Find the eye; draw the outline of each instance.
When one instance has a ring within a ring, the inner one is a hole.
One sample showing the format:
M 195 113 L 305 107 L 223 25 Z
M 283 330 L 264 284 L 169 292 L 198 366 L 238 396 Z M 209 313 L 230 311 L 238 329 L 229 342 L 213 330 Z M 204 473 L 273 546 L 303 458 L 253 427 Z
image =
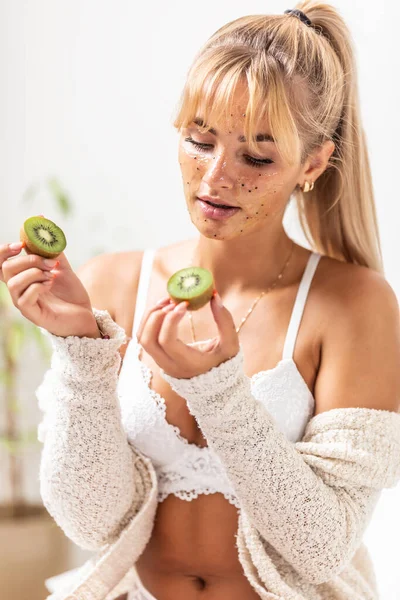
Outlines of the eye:
M 257 167 L 261 167 L 267 164 L 273 164 L 273 161 L 270 159 L 256 159 L 250 156 L 246 155 L 245 157 L 247 162 L 253 166 Z
M 248 155 L 244 155 L 246 162 L 252 166 L 258 168 L 262 167 L 268 164 L 273 164 L 274 161 L 270 159 L 257 159 L 253 157 Z M 184 141 L 191 143 L 196 149 L 206 151 L 213 147 L 213 144 L 208 144 L 196 142 L 193 138 L 187 137 Z
M 186 138 L 185 139 L 186 142 L 190 142 L 193 146 L 199 150 L 205 150 L 213 146 L 212 145 L 212 144 L 199 143 L 194 140 L 190 137 Z

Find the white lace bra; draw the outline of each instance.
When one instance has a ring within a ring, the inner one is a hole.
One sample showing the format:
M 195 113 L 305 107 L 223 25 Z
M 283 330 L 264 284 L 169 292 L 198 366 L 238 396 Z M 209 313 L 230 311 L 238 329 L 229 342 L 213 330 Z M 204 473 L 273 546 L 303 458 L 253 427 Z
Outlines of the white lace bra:
M 129 442 L 150 458 L 156 470 L 158 479 L 158 499 L 161 503 L 171 492 L 180 498 L 188 501 L 203 494 L 221 493 L 230 503 L 239 508 L 235 493 L 226 475 L 219 457 L 208 447 L 201 447 L 189 442 L 181 434 L 179 428 L 167 422 L 165 399 L 151 388 L 152 371 L 141 361 L 142 348 L 137 341 L 136 332 L 144 312 L 154 256 L 156 249 L 151 248 L 144 251 L 138 290 L 132 338 L 127 348 L 119 377 L 118 388 L 122 422 Z M 299 286 L 286 337 L 282 358 L 274 368 L 258 372 L 251 377 L 252 394 L 268 411 L 289 441 L 296 442 L 302 437 L 306 424 L 313 415 L 315 402 L 312 394 L 292 358 L 297 335 L 310 285 L 321 255 L 313 252 L 310 256 Z

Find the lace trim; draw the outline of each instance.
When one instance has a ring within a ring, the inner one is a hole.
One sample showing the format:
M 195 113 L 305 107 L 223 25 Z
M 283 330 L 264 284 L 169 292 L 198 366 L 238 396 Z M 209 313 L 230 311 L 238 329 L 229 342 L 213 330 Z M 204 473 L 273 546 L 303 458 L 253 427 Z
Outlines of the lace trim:
M 186 448 L 180 458 L 172 465 L 156 468 L 158 484 L 158 495 L 159 501 L 164 500 L 171 493 L 184 500 L 189 501 L 197 497 L 201 494 L 209 494 L 220 493 L 232 504 L 238 508 L 239 506 L 235 491 L 226 473 L 222 463 L 218 456 L 207 446 L 207 452 L 199 455 L 197 448 Z
M 300 373 L 292 357 L 281 359 L 274 367 L 260 371 L 248 377 L 243 374 L 250 382 L 254 396 L 264 405 L 263 396 L 268 396 L 268 410 L 273 414 L 273 402 L 276 398 L 276 394 L 273 389 L 260 395 L 256 389 L 264 389 L 264 380 L 267 390 L 270 386 L 274 387 L 281 376 L 285 375 L 285 384 L 289 389 L 291 382 L 287 379 L 291 376 L 285 371 L 288 364 L 294 371 L 295 377 L 300 380 L 300 384 L 308 394 L 308 403 L 306 407 L 306 422 L 311 417 L 314 411 L 315 400 L 304 379 Z M 209 446 L 199 446 L 188 441 L 181 433 L 179 427 L 168 422 L 166 418 L 166 401 L 158 392 L 150 387 L 154 372 L 142 361 L 142 347 L 136 337 L 131 340 L 135 347 L 136 359 L 139 363 L 142 379 L 147 388 L 147 392 L 154 401 L 156 407 L 166 426 L 173 432 L 177 439 L 187 447 L 193 447 L 201 451 L 206 451 Z M 161 369 L 160 374 L 171 385 L 172 389 L 182 386 L 190 386 L 191 381 L 195 381 L 195 388 L 199 389 L 201 379 L 205 390 L 207 387 L 205 379 L 213 372 L 217 375 L 218 370 L 222 373 L 218 376 L 222 381 L 224 372 L 230 373 L 235 370 L 235 366 L 243 362 L 243 352 L 241 347 L 239 352 L 236 356 L 208 372 L 190 380 L 186 380 L 171 378 Z M 295 429 L 292 435 L 297 436 L 298 412 L 293 412 L 291 416 Z M 201 340 L 188 345 L 194 346 L 202 344 L 208 340 Z M 189 391 L 184 389 L 178 392 L 183 397 Z M 273 381 L 268 377 L 274 374 L 278 375 Z M 189 412 L 197 419 L 188 405 Z M 226 381 L 231 381 L 233 377 L 227 377 Z M 215 386 L 210 387 L 215 393 Z M 279 415 L 274 414 L 274 417 L 279 419 Z
M 237 498 L 234 494 L 228 493 L 212 487 L 208 487 L 197 490 L 166 491 L 158 491 L 158 502 L 162 502 L 171 494 L 181 499 L 189 502 L 194 499 L 198 498 L 201 494 L 208 495 L 218 493 L 222 494 L 227 501 L 231 504 L 240 510 L 240 505 Z
M 178 439 L 187 446 L 193 446 L 200 450 L 208 450 L 208 447 L 203 447 L 190 442 L 182 435 L 179 427 L 168 422 L 166 418 L 166 406 L 165 399 L 155 390 L 151 387 L 151 383 L 153 376 L 153 371 L 142 361 L 141 354 L 143 349 L 137 339 L 133 337 L 131 343 L 133 343 L 135 347 L 135 355 L 138 361 L 144 383 L 146 384 L 149 394 L 154 400 L 157 407 L 160 411 L 166 425 L 173 430 Z

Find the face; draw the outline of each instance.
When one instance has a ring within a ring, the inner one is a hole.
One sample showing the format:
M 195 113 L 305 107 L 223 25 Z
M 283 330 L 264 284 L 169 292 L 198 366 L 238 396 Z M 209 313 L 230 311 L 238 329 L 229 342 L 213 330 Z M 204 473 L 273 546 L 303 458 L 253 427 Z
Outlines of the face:
M 179 158 L 187 206 L 192 222 L 203 235 L 220 239 L 230 239 L 247 233 L 269 228 L 278 221 L 281 223 L 286 206 L 291 194 L 301 179 L 302 170 L 300 166 L 289 166 L 284 164 L 273 141 L 266 139 L 259 144 L 263 151 L 258 155 L 251 152 L 246 141 L 241 140 L 244 136 L 244 125 L 247 100 L 247 89 L 239 86 L 236 91 L 233 104 L 235 110 L 223 121 L 206 123 L 216 131 L 202 134 L 194 121 L 188 127 L 181 130 L 179 145 Z M 232 211 L 217 211 L 199 199 L 199 197 L 210 196 L 212 202 L 237 207 Z M 259 124 L 257 134 L 270 134 L 268 122 Z M 195 120 L 202 118 L 200 114 Z

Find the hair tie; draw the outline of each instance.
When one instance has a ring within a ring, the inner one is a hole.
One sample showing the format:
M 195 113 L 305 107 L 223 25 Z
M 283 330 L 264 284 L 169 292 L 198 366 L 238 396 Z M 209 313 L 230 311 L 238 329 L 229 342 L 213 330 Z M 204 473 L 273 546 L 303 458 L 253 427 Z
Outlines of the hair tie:
M 309 26 L 313 25 L 312 24 L 311 20 L 307 17 L 305 13 L 297 9 L 288 9 L 284 11 L 284 14 L 293 14 L 297 17 L 304 23 Z

